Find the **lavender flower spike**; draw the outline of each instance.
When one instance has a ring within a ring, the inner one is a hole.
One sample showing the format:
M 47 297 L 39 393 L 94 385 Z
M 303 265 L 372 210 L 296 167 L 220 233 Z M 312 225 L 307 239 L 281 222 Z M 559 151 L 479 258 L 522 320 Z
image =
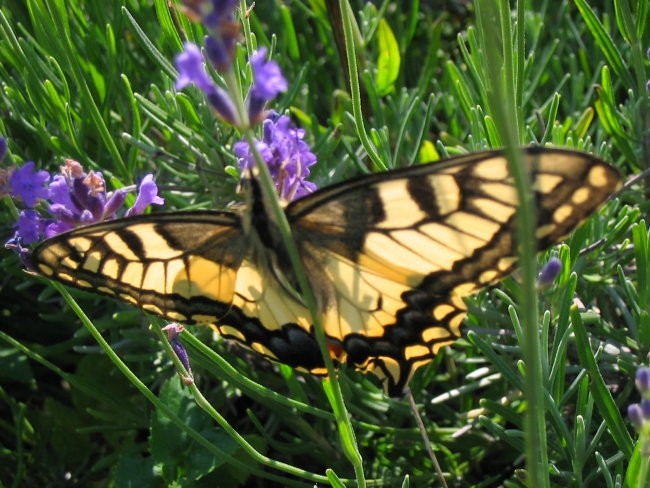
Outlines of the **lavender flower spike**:
M 231 66 L 234 57 L 236 44 L 239 36 L 240 26 L 235 18 L 234 11 L 238 4 L 238 0 L 183 0 L 185 10 L 191 20 L 203 23 L 209 34 L 206 39 L 205 46 L 208 59 L 218 71 L 225 71 Z
M 310 167 L 316 163 L 316 157 L 303 139 L 305 135 L 304 129 L 296 129 L 288 116 L 279 116 L 275 113 L 271 113 L 269 117 L 263 123 L 263 141 L 256 141 L 256 149 L 268 167 L 280 198 L 286 201 L 290 201 L 313 192 L 316 188 L 315 184 L 306 180 L 310 173 Z M 234 145 L 234 151 L 239 160 L 239 168 L 245 178 L 248 170 L 254 167 L 255 163 L 254 155 L 246 141 L 240 141 Z

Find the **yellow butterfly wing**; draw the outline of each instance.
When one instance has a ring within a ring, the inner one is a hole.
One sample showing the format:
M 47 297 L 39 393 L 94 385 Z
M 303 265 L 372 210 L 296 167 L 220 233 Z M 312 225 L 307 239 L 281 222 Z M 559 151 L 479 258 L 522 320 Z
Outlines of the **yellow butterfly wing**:
M 158 214 L 121 219 L 82 227 L 46 240 L 33 251 L 31 258 L 37 270 L 45 276 L 79 288 L 110 295 L 172 320 L 194 323 L 226 315 L 233 298 L 237 272 L 246 254 L 247 244 L 243 242 L 238 215 L 223 212 L 191 212 L 179 218 L 179 214 Z
M 462 298 L 501 279 L 511 271 L 516 261 L 515 220 L 518 198 L 508 173 L 507 162 L 501 152 L 482 152 L 461 157 L 439 164 L 418 166 L 361 178 L 322 190 L 309 198 L 297 201 L 287 209 L 294 235 L 312 279 L 312 285 L 323 302 L 326 334 L 340 340 L 345 353 L 342 358 L 360 369 L 374 372 L 384 380 L 388 393 L 395 394 L 401 391 L 416 368 L 430 361 L 440 348 L 459 337 L 465 306 Z M 587 154 L 563 150 L 530 148 L 526 152 L 526 161 L 531 171 L 538 214 L 537 236 L 540 248 L 544 248 L 568 234 L 620 186 L 620 177 L 614 168 Z

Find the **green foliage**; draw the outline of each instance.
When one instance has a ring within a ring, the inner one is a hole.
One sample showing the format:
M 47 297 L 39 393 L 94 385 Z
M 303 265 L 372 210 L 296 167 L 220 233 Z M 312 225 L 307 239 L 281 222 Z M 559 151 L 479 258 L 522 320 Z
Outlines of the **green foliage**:
M 368 486 L 431 486 L 435 473 L 405 399 L 386 399 L 373 379 L 354 372 L 341 371 L 340 383 L 357 439 L 341 438 L 321 380 L 272 364 L 217 337 L 203 327 L 185 331 L 181 337 L 190 354 L 196 386 L 183 388 L 166 344 L 139 310 L 77 290 L 72 297 L 91 319 L 88 325 L 47 281 L 23 273 L 15 256 L 4 249 L 0 255 L 0 484 L 8 486 L 314 486 L 352 486 L 355 473 L 349 459 L 358 443 Z M 650 130 L 648 2 L 643 0 L 528 2 L 495 38 L 487 39 L 485 0 L 432 2 L 353 2 L 355 48 L 360 77 L 359 95 L 352 98 L 341 28 L 327 10 L 331 2 L 256 2 L 249 19 L 256 44 L 271 46 L 291 88 L 272 108 L 289 112 L 304 129 L 319 160 L 312 175 L 320 187 L 381 166 L 397 167 L 502 144 L 508 123 L 519 143 L 551 144 L 588 150 L 610 160 L 625 173 L 640 172 L 650 161 Z M 185 40 L 200 41 L 204 33 L 174 3 L 161 0 L 91 2 L 52 0 L 5 1 L 0 9 L 0 134 L 9 138 L 10 154 L 5 163 L 18 165 L 30 159 L 52 171 L 68 157 L 104 174 L 115 189 L 153 172 L 170 209 L 220 208 L 236 199 L 237 172 L 232 146 L 241 136 L 218 120 L 196 88 L 175 93 L 173 59 Z M 638 364 L 647 364 L 650 351 L 650 256 L 645 179 L 619 195 L 560 246 L 552 250 L 564 264 L 556 284 L 538 292 L 539 385 L 551 486 L 640 486 L 642 454 L 635 446 L 636 434 L 625 419 L 626 406 L 636 399 L 632 381 Z M 527 474 L 522 456 L 528 429 L 523 419 L 531 400 L 522 395 L 531 370 L 520 342 L 527 312 L 520 282 L 515 278 L 471 298 L 466 337 L 417 373 L 410 385 L 449 486 L 523 486 Z M 11 236 L 14 216 L 0 212 L 3 242 Z M 361 143 L 352 110 L 359 107 L 367 138 Z M 236 54 L 242 79 L 248 80 L 244 48 Z M 503 89 L 511 101 L 497 108 L 493 96 Z M 504 39 L 511 52 L 487 51 Z M 110 344 L 114 357 L 98 345 L 98 337 Z M 494 62 L 508 63 L 495 75 Z

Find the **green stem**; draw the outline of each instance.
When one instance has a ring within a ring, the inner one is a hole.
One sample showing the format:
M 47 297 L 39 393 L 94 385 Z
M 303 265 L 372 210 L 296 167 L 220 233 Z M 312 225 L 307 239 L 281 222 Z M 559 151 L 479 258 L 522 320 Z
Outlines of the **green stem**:
M 191 348 L 195 349 L 197 353 L 206 357 L 210 364 L 215 366 L 218 370 L 216 373 L 221 378 L 236 386 L 246 395 L 259 402 L 270 401 L 277 405 L 278 404 L 290 409 L 307 414 L 330 421 L 334 420 L 334 416 L 331 412 L 321 409 L 315 406 L 306 404 L 282 394 L 268 389 L 245 376 L 211 348 L 207 346 L 193 335 L 187 328 L 181 334 L 182 343 Z
M 348 1 L 346 0 L 340 2 L 341 15 L 343 22 L 346 53 L 349 70 L 349 76 L 353 114 L 358 136 L 368 155 L 373 163 L 375 170 L 386 170 L 387 168 L 367 134 L 365 129 L 361 104 L 361 98 L 356 53 L 354 42 L 354 37 L 351 8 Z
M 272 218 L 274 219 L 280 233 L 283 244 L 286 250 L 305 304 L 310 313 L 313 324 L 315 336 L 326 368 L 329 382 L 324 382 L 324 387 L 336 418 L 338 428 L 344 453 L 354 468 L 358 487 L 362 488 L 366 486 L 365 476 L 363 471 L 361 455 L 359 451 L 356 439 L 337 378 L 337 373 L 330 355 L 327 340 L 316 300 L 296 245 L 292 237 L 290 227 L 285 213 L 280 203 L 268 168 L 257 151 L 252 129 L 246 123 L 243 130 L 243 134 L 255 159 L 258 179 Z M 233 90 L 236 86 L 236 78 L 232 69 L 224 77 L 232 95 L 236 97 L 242 92 Z M 246 120 L 244 103 L 241 97 L 234 101 L 240 112 L 240 120 Z M 242 22 L 248 22 L 242 15 Z M 239 5 L 246 5 L 242 0 Z M 241 11 L 246 12 L 243 7 Z
M 525 452 L 527 463 L 527 476 L 529 486 L 544 488 L 549 486 L 548 460 L 544 398 L 545 387 L 542 364 L 541 345 L 538 330 L 539 323 L 536 287 L 536 247 L 535 230 L 536 214 L 530 186 L 530 174 L 519 149 L 521 129 L 518 125 L 518 104 L 516 98 L 513 51 L 511 46 L 510 11 L 507 0 L 477 0 L 476 5 L 482 20 L 478 25 L 481 31 L 487 70 L 488 98 L 495 125 L 505 146 L 505 151 L 520 203 L 517 215 L 517 238 L 521 276 L 520 310 L 523 333 L 522 344 L 522 355 L 525 360 L 526 370 L 524 391 L 528 407 L 524 421 L 525 431 Z M 523 2 L 518 2 L 518 9 L 523 9 Z M 519 11 L 518 19 L 524 15 Z M 499 38 L 504 45 L 498 45 Z M 497 31 L 500 23 L 501 31 Z
M 265 466 L 292 474 L 309 480 L 315 482 L 324 482 L 328 479 L 325 476 L 317 475 L 282 462 L 274 460 L 260 453 L 230 425 L 226 419 L 222 416 L 218 412 L 202 394 L 194 382 L 188 386 L 198 406 L 211 416 L 227 434 L 231 436 L 246 453 L 255 461 Z M 188 378 L 189 374 L 173 350 L 164 332 L 160 327 L 152 327 L 167 353 L 182 376 Z

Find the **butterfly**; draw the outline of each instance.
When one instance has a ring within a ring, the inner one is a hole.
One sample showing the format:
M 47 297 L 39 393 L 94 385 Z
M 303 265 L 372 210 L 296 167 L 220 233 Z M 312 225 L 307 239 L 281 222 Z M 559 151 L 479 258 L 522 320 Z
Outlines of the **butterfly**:
M 368 175 L 323 188 L 289 204 L 284 209 L 296 247 L 315 296 L 333 360 L 378 375 L 389 395 L 399 395 L 417 368 L 430 362 L 440 349 L 459 339 L 466 310 L 465 297 L 506 277 L 516 265 L 515 217 L 519 201 L 502 151 L 488 151 L 459 156 L 443 161 Z M 224 337 L 240 343 L 270 359 L 320 376 L 326 372 L 314 333 L 311 316 L 303 300 L 278 229 L 258 180 L 250 179 L 248 206 L 227 211 L 196 211 L 148 214 L 85 226 L 50 238 L 35 248 L 31 257 L 38 273 L 71 286 L 115 297 L 166 319 L 187 324 L 209 324 Z M 569 234 L 621 186 L 621 177 L 615 168 L 589 154 L 562 149 L 526 148 L 523 155 L 530 171 L 537 213 L 536 234 L 539 249 L 545 249 Z

